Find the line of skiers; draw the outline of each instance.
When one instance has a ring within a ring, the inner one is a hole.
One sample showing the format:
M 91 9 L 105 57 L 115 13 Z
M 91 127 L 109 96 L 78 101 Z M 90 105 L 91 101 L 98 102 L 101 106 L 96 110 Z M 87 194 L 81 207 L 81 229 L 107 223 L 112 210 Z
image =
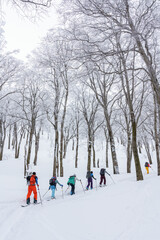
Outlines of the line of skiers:
M 37 201 L 37 190 L 38 189 L 39 191 L 38 177 L 36 176 L 36 172 L 33 172 L 32 175 L 27 177 L 28 191 L 26 201 L 27 204 L 30 204 L 30 197 L 33 191 L 34 197 L 34 202 L 36 205 Z M 49 181 L 49 188 L 47 192 L 46 193 L 50 190 L 51 190 L 51 199 L 55 199 L 55 195 L 56 185 L 59 184 L 63 189 L 63 185 L 60 183 L 59 182 L 56 177 L 52 177 Z M 75 193 L 75 187 L 76 181 L 79 181 L 81 184 L 84 190 L 81 179 L 78 179 L 74 173 L 74 175 L 69 177 L 67 184 L 68 186 L 67 191 L 70 186 L 71 188 L 70 195 L 76 194 Z M 93 189 L 93 179 L 96 180 L 96 179 L 93 174 L 93 171 L 88 171 L 86 175 L 87 181 L 86 191 L 87 190 L 90 188 Z M 111 175 L 105 170 L 107 169 L 102 168 L 100 171 L 100 181 L 99 186 L 101 187 L 103 182 L 104 186 L 106 185 L 106 180 L 105 173 L 107 173 L 110 177 Z M 147 174 L 149 174 L 149 168 L 151 168 L 150 164 L 147 161 L 145 164 L 145 169 L 146 167 Z M 36 190 L 36 185 L 37 187 L 38 188 Z
M 30 176 L 27 177 L 28 191 L 26 201 L 27 204 L 30 204 L 30 197 L 33 191 L 34 197 L 34 202 L 36 205 L 37 201 L 37 190 L 38 189 L 39 192 L 38 176 L 37 178 L 36 173 L 37 172 L 33 172 Z M 44 195 L 50 190 L 51 190 L 51 199 L 55 199 L 55 194 L 56 186 L 57 184 L 63 188 L 63 185 L 60 183 L 59 182 L 56 177 L 52 177 L 49 181 L 49 188 L 48 190 Z M 70 195 L 76 194 L 75 193 L 75 187 L 76 181 L 79 181 L 81 184 L 84 191 L 83 185 L 81 179 L 78 179 L 75 174 L 72 176 L 70 176 L 67 183 L 68 187 L 66 190 L 68 190 L 69 187 L 71 187 Z M 93 171 L 88 171 L 86 175 L 87 181 L 87 183 L 86 190 L 88 190 L 90 186 L 91 190 L 93 187 L 93 179 L 96 180 L 96 179 L 93 174 Z M 106 185 L 106 180 L 105 173 L 107 173 L 110 177 L 110 174 L 105 170 L 107 169 L 102 168 L 100 171 L 100 181 L 99 186 L 101 187 L 103 182 L 104 186 Z M 36 185 L 37 187 L 38 188 L 36 190 Z

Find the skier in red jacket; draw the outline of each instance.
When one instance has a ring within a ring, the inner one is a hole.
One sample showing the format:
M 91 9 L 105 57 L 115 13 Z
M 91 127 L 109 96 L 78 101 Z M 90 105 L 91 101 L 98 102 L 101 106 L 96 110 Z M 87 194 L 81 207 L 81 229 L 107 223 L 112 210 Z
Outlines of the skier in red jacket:
M 32 172 L 34 173 L 32 175 L 27 177 L 28 187 L 28 192 L 26 202 L 28 204 L 30 204 L 30 197 L 33 191 L 34 197 L 34 202 L 36 205 L 37 201 L 37 193 L 36 184 L 39 190 L 38 179 L 37 175 L 36 177 L 36 172 Z

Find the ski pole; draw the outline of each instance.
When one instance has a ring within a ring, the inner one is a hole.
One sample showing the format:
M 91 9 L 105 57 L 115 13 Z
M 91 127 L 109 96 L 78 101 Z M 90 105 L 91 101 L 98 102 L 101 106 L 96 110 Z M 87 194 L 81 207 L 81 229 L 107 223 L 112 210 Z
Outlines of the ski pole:
M 97 190 L 97 178 L 96 180 L 96 192 Z
M 81 179 L 80 181 L 81 185 L 84 192 L 85 194 L 85 192 Z
M 155 172 L 153 168 L 150 166 L 150 168 L 151 168 L 153 172 Z
M 38 191 L 40 199 L 40 200 L 42 206 L 42 200 L 39 188 L 38 186 Z
M 47 194 L 50 189 L 48 189 L 46 193 L 42 196 L 42 198 Z
M 151 167 L 150 167 L 155 174 L 157 172 Z
M 69 188 L 69 185 L 65 191 L 65 194 Z
M 110 177 L 112 180 L 115 185 L 115 181 L 113 179 L 111 175 L 110 176 Z
M 64 198 L 63 189 L 63 187 L 61 187 L 62 191 L 62 198 Z

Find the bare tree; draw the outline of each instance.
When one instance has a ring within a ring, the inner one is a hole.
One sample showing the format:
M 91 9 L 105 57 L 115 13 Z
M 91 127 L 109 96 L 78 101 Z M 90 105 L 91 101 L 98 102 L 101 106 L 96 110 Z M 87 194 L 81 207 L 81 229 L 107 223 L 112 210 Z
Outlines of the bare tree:
M 60 169 L 60 176 L 63 176 L 63 165 L 64 143 L 64 134 L 65 120 L 67 112 L 67 107 L 69 91 L 69 87 L 73 77 L 71 73 L 72 71 L 71 64 L 72 66 L 72 46 L 69 42 L 65 41 L 65 36 L 63 31 L 58 31 L 52 30 L 46 37 L 42 43 L 41 48 L 38 54 L 39 62 L 41 67 L 45 70 L 46 74 L 45 78 L 47 83 L 49 87 L 49 92 L 48 90 L 50 100 L 52 99 L 53 103 L 52 105 L 48 100 L 47 107 L 47 118 L 54 128 L 55 135 L 54 154 L 53 175 L 59 174 Z
M 34 18 L 33 17 L 38 14 L 39 15 L 46 13 L 46 12 L 49 7 L 51 7 L 53 0 L 6 0 L 8 5 L 10 5 L 14 7 L 18 12 L 23 14 L 25 16 Z M 2 1 L 3 3 L 3 0 Z
M 64 131 L 64 142 L 63 147 L 64 145 L 63 150 L 63 159 L 65 159 L 66 158 L 67 148 L 70 141 L 71 140 L 75 138 L 76 134 L 76 127 L 74 121 L 76 120 L 73 117 L 71 112 L 70 111 L 68 115 L 70 114 L 71 116 L 67 116 L 67 118 L 65 122 Z
M 96 118 L 96 116 L 98 109 L 98 104 L 95 98 L 91 93 L 87 94 L 88 93 L 83 90 L 82 91 L 82 95 L 80 101 L 81 110 L 85 120 L 87 128 L 87 139 L 88 137 L 87 145 L 88 157 L 87 166 L 87 170 L 90 171 L 91 169 L 91 152 L 93 145 L 93 136 L 94 126 Z
M 109 137 L 111 150 L 113 165 L 113 171 L 115 174 L 119 174 L 119 170 L 116 153 L 114 137 L 111 121 L 112 117 L 113 107 L 116 101 L 117 97 L 117 93 L 112 95 L 111 92 L 112 92 L 112 88 L 114 84 L 115 75 L 109 74 L 110 68 L 107 64 L 102 63 L 96 63 L 96 66 L 93 71 L 88 69 L 88 74 L 89 72 L 88 79 L 88 86 L 92 89 L 95 94 L 96 98 L 103 110 L 107 128 L 108 130 Z M 106 69 L 105 70 L 102 68 L 108 68 L 108 73 Z
M 36 127 L 38 123 L 38 119 L 42 116 L 42 109 L 41 105 L 43 98 L 43 93 L 39 79 L 39 75 L 38 75 L 34 72 L 30 70 L 29 70 L 24 73 L 24 80 L 23 84 L 22 84 L 18 94 L 13 100 L 17 105 L 19 109 L 19 113 L 18 111 L 14 116 L 15 117 L 19 120 L 23 119 L 25 121 L 27 128 L 26 128 L 28 132 L 26 140 L 25 152 L 27 155 L 25 156 L 27 168 L 27 171 L 29 168 L 31 157 L 33 139 Z
M 133 52 L 132 59 L 133 59 L 131 65 L 130 63 L 131 69 L 131 74 L 128 70 L 127 64 L 128 58 L 130 59 L 128 54 L 124 54 L 124 52 L 122 49 L 121 44 L 118 37 L 117 41 L 117 45 L 119 53 L 118 55 L 119 57 L 120 64 L 119 69 L 119 73 L 122 83 L 122 87 L 126 101 L 127 105 L 128 105 L 131 123 L 132 129 L 132 147 L 135 163 L 137 178 L 137 180 L 142 180 L 143 178 L 138 154 L 137 145 L 137 131 L 138 121 L 140 117 L 145 97 L 144 96 L 145 89 L 145 85 L 143 81 L 142 82 L 142 86 L 140 86 L 140 82 L 139 81 L 140 77 L 138 77 L 138 83 L 136 80 L 138 75 L 137 73 L 137 77 L 135 73 L 136 66 L 135 62 L 136 57 L 134 53 Z M 135 103 L 136 95 L 136 85 L 138 85 L 138 88 L 141 89 L 141 94 L 139 102 L 139 106 Z M 141 78 L 143 79 L 144 78 L 145 80 L 145 75 Z M 137 115 L 136 117 L 136 113 L 137 111 Z M 134 109 L 138 108 L 137 109 L 137 110 Z
M 127 145 L 127 152 L 126 150 L 127 158 L 127 173 L 131 173 L 131 169 L 132 151 L 132 139 L 131 141 L 132 135 L 132 131 L 131 127 L 130 114 L 129 115 L 126 99 L 126 97 L 124 102 L 123 99 L 124 101 L 123 97 L 118 101 L 118 105 L 120 109 L 120 111 L 118 111 L 119 117 L 116 121 L 118 122 L 118 125 L 120 125 L 120 130 L 121 132 L 125 132 L 126 137 L 123 138 L 126 140 L 121 141 L 121 142 L 124 146 Z M 126 144 L 124 144 L 124 141 L 125 141 Z M 121 137 L 122 139 L 122 136 Z
M 3 115 L 1 113 L 0 118 L 0 162 L 2 160 L 3 156 L 4 145 L 6 136 L 6 121 Z
M 18 4 L 23 4 L 27 5 L 28 4 L 35 5 L 39 6 L 38 5 L 46 7 L 49 7 L 51 4 L 52 0 L 32 0 L 34 1 L 30 0 L 9 0 L 7 1 L 14 3 L 12 4 L 20 5 Z
M 35 166 L 37 165 L 37 161 L 39 148 L 40 135 L 41 129 L 41 124 L 38 129 L 38 130 L 37 132 L 35 128 L 35 134 L 34 132 L 35 136 L 35 152 L 34 161 L 33 162 Z
M 10 124 L 7 118 L 8 118 L 9 113 L 8 112 L 10 102 L 6 101 L 3 100 L 3 106 L 2 104 L 2 100 L 0 103 L 1 103 L 0 112 L 0 162 L 3 158 L 4 146 L 7 132 L 7 128 L 11 125 Z
M 145 65 L 146 72 L 152 85 L 157 105 L 158 120 L 157 124 L 158 128 L 158 144 L 160 145 L 160 105 L 159 76 L 159 60 L 158 53 L 159 43 L 157 40 L 159 36 L 159 20 L 160 2 L 156 0 L 147 1 L 149 0 L 142 1 L 118 0 L 113 1 L 111 0 L 106 1 L 100 0 L 71 0 L 69 5 L 67 1 L 63 2 L 70 19 L 74 20 L 79 26 L 82 25 L 87 31 L 89 35 L 83 34 L 82 29 L 75 30 L 73 34 L 75 39 L 81 40 L 85 46 L 90 44 L 89 52 L 88 50 L 86 55 L 95 60 L 103 56 L 113 56 L 118 54 L 119 52 L 117 48 L 108 48 L 105 46 L 109 46 L 109 40 L 112 36 L 113 30 L 118 34 L 123 34 L 125 43 L 131 38 L 135 44 L 134 48 L 141 58 L 139 60 L 140 66 Z M 160 163 L 158 160 L 158 175 L 160 175 Z M 131 45 L 130 50 L 131 52 L 133 45 Z M 77 18 L 77 15 L 82 17 Z

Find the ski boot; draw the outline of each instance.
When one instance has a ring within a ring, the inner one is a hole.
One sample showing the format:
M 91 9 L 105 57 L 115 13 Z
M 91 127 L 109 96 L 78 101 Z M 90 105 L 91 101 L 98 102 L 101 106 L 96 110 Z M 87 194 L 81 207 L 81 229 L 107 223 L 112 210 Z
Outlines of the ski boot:
M 30 198 L 29 197 L 26 201 L 26 205 L 27 203 L 29 206 L 30 202 Z

